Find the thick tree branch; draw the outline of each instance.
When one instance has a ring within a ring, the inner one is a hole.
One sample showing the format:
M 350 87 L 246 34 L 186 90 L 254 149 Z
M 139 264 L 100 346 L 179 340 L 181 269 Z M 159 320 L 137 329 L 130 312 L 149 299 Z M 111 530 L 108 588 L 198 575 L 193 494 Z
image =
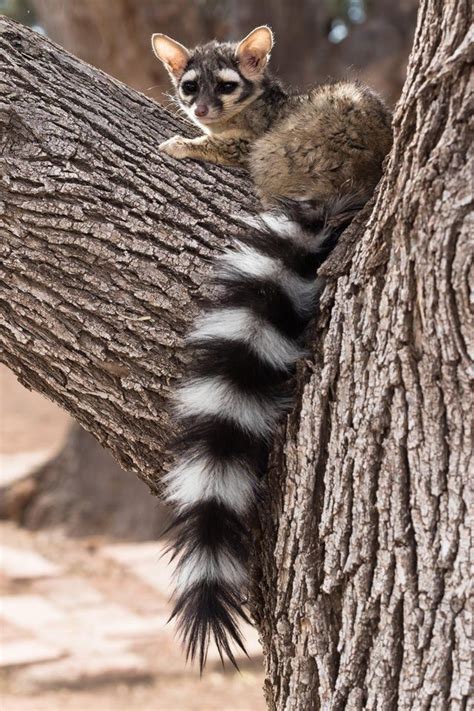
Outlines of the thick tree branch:
M 21 382 L 58 402 L 113 452 L 124 468 L 136 470 L 155 490 L 167 434 L 167 402 L 173 383 L 183 366 L 182 337 L 193 315 L 212 252 L 222 244 L 230 228 L 239 226 L 235 215 L 252 204 L 251 189 L 243 173 L 191 162 L 179 163 L 156 152 L 162 139 L 187 128 L 158 105 L 71 56 L 45 38 L 3 17 L 0 21 L 1 226 L 2 230 L 0 299 L 2 360 L 17 374 Z

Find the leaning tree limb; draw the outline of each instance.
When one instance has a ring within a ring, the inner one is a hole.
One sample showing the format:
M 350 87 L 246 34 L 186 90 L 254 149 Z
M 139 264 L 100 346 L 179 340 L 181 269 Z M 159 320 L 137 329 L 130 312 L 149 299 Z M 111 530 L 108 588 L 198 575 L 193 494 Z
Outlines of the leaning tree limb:
M 163 447 L 169 433 L 167 409 L 174 381 L 183 369 L 182 338 L 193 315 L 213 250 L 223 245 L 230 229 L 239 225 L 235 215 L 252 204 L 251 188 L 243 173 L 169 159 L 156 151 L 160 141 L 187 128 L 160 106 L 77 59 L 35 32 L 4 18 L 0 20 L 1 229 L 0 338 L 3 359 L 25 386 L 38 390 L 62 406 L 114 454 L 125 469 L 137 471 L 155 491 L 163 463 Z
M 470 542 L 466 510 L 469 442 L 468 237 L 469 187 L 468 82 L 472 45 L 468 33 L 472 12 L 466 0 L 422 0 L 407 82 L 395 116 L 395 142 L 372 214 L 360 219 L 327 264 L 326 273 L 333 278 L 324 293 L 321 316 L 314 328 L 314 352 L 298 373 L 299 401 L 276 445 L 261 522 L 252 604 L 265 646 L 267 700 L 271 709 L 462 709 L 466 707 L 470 673 L 466 583 Z M 251 191 L 243 176 L 207 166 L 169 162 L 156 153 L 157 142 L 182 126 L 157 106 L 96 72 L 24 28 L 0 21 L 2 159 L 1 214 L 3 260 L 0 287 L 2 357 L 26 385 L 39 389 L 67 409 L 130 469 L 135 469 L 156 490 L 168 425 L 165 410 L 172 383 L 184 367 L 181 344 L 208 269 L 208 258 L 238 221 L 230 215 L 252 205 Z

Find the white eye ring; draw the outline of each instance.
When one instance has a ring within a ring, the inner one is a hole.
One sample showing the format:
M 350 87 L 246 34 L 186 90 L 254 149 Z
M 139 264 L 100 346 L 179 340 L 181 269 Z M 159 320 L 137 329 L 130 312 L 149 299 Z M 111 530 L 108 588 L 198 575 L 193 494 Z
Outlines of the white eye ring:
M 239 83 L 241 82 L 241 78 L 238 72 L 230 68 L 226 68 L 221 70 L 217 73 L 216 78 L 217 80 L 223 83 L 228 82 L 234 82 Z

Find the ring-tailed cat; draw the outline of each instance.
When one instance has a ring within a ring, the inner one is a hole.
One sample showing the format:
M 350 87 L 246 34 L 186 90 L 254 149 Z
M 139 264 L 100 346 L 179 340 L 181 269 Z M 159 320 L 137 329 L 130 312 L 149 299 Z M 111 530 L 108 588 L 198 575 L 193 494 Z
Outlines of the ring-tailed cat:
M 250 528 L 271 438 L 281 418 L 292 402 L 288 382 L 304 350 L 304 330 L 316 310 L 321 284 L 316 271 L 355 212 L 372 193 L 380 177 L 383 160 L 391 145 L 390 114 L 380 99 L 364 85 L 343 82 L 321 86 L 305 94 L 289 93 L 266 71 L 274 36 L 268 27 L 258 27 L 238 44 L 210 42 L 191 51 L 162 33 L 152 36 L 153 50 L 169 71 L 179 104 L 206 134 L 190 140 L 177 135 L 159 146 L 169 156 L 248 166 L 263 206 L 272 208 L 253 219 L 247 231 L 216 262 L 217 299 L 199 319 L 188 337 L 194 356 L 190 372 L 177 393 L 177 412 L 182 425 L 176 448 L 176 462 L 166 477 L 167 497 L 175 506 L 177 570 L 175 614 L 190 658 L 197 655 L 203 668 L 211 635 L 220 651 L 235 662 L 229 641 L 243 647 L 237 621 L 246 617 L 243 607 L 247 577 L 246 566 L 250 545 Z M 341 212 L 348 216 L 335 229 L 328 226 Z

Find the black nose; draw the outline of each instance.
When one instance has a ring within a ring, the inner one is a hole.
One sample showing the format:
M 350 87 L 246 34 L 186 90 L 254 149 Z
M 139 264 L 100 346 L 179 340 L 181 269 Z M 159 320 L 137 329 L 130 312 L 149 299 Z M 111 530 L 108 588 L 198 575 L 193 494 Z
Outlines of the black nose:
M 194 112 L 197 117 L 202 117 L 206 116 L 209 112 L 209 109 L 207 105 L 203 104 L 197 104 L 195 108 Z

